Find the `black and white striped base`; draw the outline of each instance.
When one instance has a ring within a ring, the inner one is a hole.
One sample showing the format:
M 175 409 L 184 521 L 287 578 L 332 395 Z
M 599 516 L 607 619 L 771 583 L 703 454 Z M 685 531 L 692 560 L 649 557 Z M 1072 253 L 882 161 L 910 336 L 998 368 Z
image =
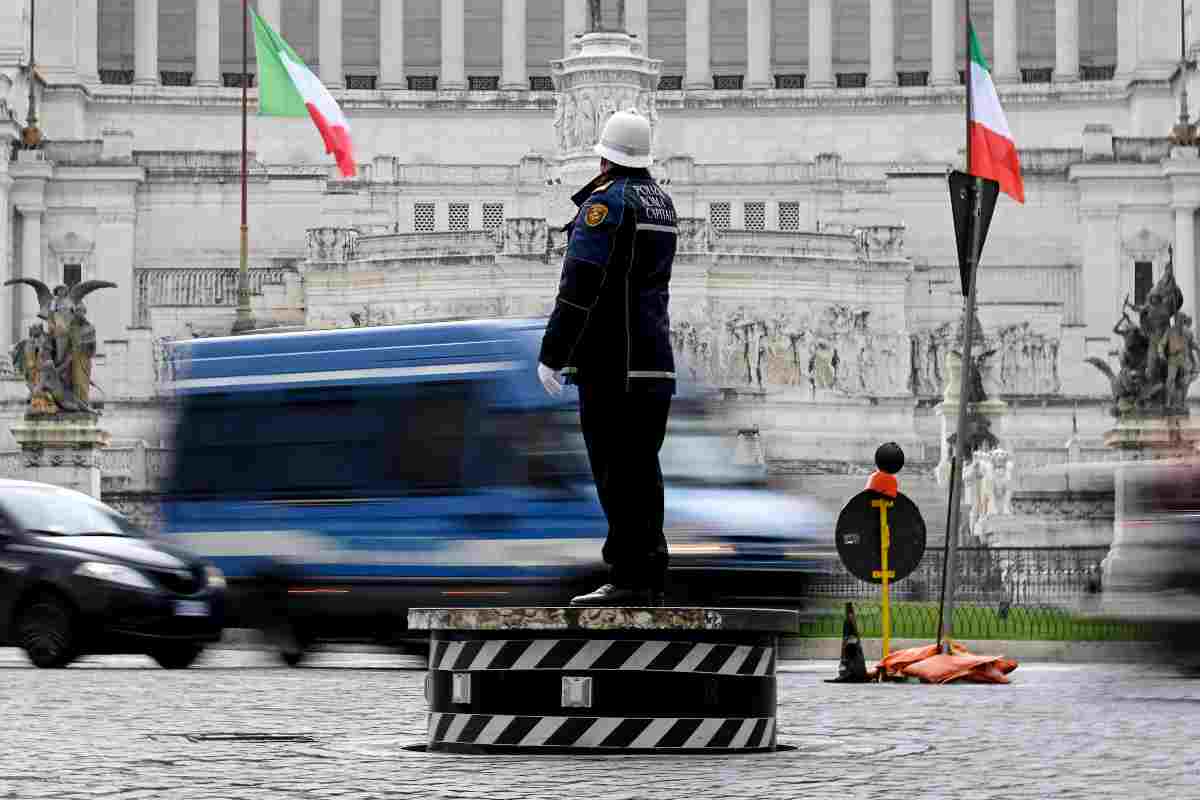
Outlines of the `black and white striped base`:
M 764 676 L 774 673 L 774 646 L 769 644 L 749 645 L 695 642 L 571 638 L 567 639 L 493 639 L 485 641 L 435 641 L 431 649 L 429 670 L 471 671 L 496 670 L 601 670 L 690 672 L 725 675 Z
M 539 751 L 587 750 L 595 752 L 719 752 L 769 750 L 775 746 L 775 719 L 770 717 L 745 719 L 725 718 L 532 716 L 432 713 L 429 720 L 429 747 L 446 751 L 484 749 L 490 750 Z
M 432 629 L 426 695 L 429 706 L 428 742 L 431 750 L 467 752 L 739 753 L 775 750 L 777 638 L 794 622 L 774 611 L 694 609 L 482 609 L 447 612 L 432 610 L 410 613 L 410 628 L 415 619 Z

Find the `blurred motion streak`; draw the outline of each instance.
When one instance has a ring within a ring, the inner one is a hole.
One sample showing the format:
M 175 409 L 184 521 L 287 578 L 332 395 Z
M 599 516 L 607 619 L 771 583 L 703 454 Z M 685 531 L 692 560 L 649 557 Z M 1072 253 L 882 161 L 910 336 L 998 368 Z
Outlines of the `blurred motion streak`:
M 229 577 L 231 624 L 260 627 L 274 636 L 289 663 L 297 662 L 308 645 L 327 637 L 390 641 L 403 637 L 407 608 L 418 605 L 561 604 L 604 576 L 599 554 L 606 529 L 575 420 L 578 399 L 573 387 L 556 399 L 545 397 L 535 375 L 542 320 L 485 320 L 284 333 L 185 341 L 174 345 L 175 390 L 180 412 L 166 506 L 166 534 L 217 562 Z M 802 604 L 807 576 L 834 563 L 832 513 L 810 499 L 769 491 L 755 431 L 739 431 L 720 415 L 719 394 L 681 385 L 662 455 L 671 556 L 669 602 Z

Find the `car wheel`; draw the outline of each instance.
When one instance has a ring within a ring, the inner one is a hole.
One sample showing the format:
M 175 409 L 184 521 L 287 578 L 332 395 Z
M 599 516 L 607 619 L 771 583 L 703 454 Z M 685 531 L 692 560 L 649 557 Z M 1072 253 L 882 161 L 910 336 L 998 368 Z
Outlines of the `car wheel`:
M 191 666 L 205 649 L 202 645 L 188 643 L 186 644 L 178 644 L 164 645 L 156 648 L 150 652 L 150 656 L 164 669 L 185 669 Z
M 77 641 L 74 610 L 62 599 L 52 594 L 40 594 L 31 600 L 20 613 L 16 627 L 16 640 L 33 664 L 40 668 L 61 668 L 71 663 L 77 657 Z
M 268 640 L 276 651 L 283 663 L 290 667 L 297 667 L 304 661 L 309 649 L 309 643 L 296 626 L 289 623 L 285 623 L 275 627 L 268 636 Z

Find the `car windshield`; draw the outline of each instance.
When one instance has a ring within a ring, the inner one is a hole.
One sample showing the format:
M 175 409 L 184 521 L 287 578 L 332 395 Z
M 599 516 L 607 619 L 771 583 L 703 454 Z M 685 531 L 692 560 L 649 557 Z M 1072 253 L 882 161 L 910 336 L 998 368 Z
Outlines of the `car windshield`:
M 87 535 L 106 536 L 143 537 L 143 533 L 129 521 L 100 504 L 83 499 L 52 488 L 20 487 L 0 491 L 5 506 L 21 528 L 44 535 L 67 536 Z

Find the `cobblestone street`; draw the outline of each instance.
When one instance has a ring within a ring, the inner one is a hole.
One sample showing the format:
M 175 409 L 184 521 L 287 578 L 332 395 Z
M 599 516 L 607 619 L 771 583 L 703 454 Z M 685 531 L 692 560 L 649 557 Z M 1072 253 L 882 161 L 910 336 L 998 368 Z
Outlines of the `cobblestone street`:
M 141 657 L 94 657 L 63 671 L 35 671 L 16 650 L 0 650 L 0 764 L 0 798 L 320 798 L 335 797 L 596 798 L 997 797 L 1161 797 L 1200 798 L 1200 682 L 1124 666 L 1023 665 L 1011 686 L 827 685 L 837 666 L 827 661 L 783 664 L 780 679 L 779 742 L 790 749 L 770 755 L 707 757 L 500 757 L 433 754 L 403 749 L 422 742 L 425 722 L 421 664 L 417 659 L 372 652 L 323 652 L 302 670 L 279 667 L 259 651 L 215 651 L 193 670 L 162 671 Z

